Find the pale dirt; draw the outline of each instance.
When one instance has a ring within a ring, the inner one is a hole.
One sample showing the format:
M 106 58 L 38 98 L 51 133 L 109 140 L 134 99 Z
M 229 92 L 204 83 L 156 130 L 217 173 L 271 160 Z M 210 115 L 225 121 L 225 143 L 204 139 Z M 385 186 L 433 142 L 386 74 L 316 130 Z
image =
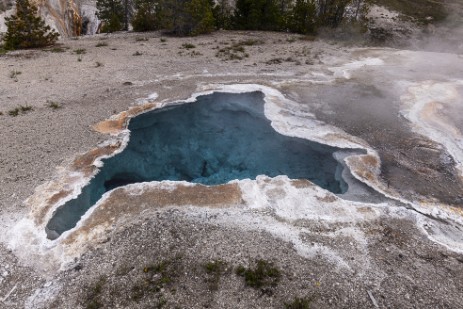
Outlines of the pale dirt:
M 159 33 L 102 35 L 62 41 L 63 53 L 40 50 L 14 52 L 0 57 L 0 124 L 0 215 L 3 226 L 10 226 L 28 213 L 22 203 L 37 186 L 53 179 L 59 166 L 69 166 L 77 154 L 82 154 L 109 137 L 90 129 L 93 125 L 136 104 L 137 100 L 156 92 L 159 96 L 157 101 L 188 98 L 203 83 L 256 83 L 276 86 L 293 100 L 307 106 L 319 118 L 365 140 L 378 151 L 384 163 L 383 177 L 406 198 L 430 195 L 461 208 L 461 183 L 456 179 L 453 161 L 444 161 L 445 149 L 433 150 L 434 143 L 413 133 L 406 119 L 398 117 L 400 92 L 396 89 L 382 89 L 381 80 L 370 79 L 373 86 L 365 83 L 369 75 L 339 82 L 337 96 L 330 91 L 329 84 L 317 85 L 307 80 L 330 81 L 335 73 L 327 68 L 381 54 L 388 62 L 388 70 L 404 67 L 392 50 L 358 50 L 326 42 L 298 40 L 298 36 L 278 33 L 219 32 L 208 36 L 193 38 L 165 38 L 167 42 L 161 42 Z M 463 308 L 463 256 L 429 240 L 416 225 L 416 218 L 409 213 L 388 216 L 386 209 L 377 219 L 351 223 L 365 235 L 365 252 L 360 256 L 348 238 L 326 237 L 342 228 L 337 225 L 312 221 L 305 223 L 310 234 L 299 236 L 304 243 L 321 243 L 345 257 L 351 256 L 353 267 L 347 270 L 322 256 L 302 257 L 291 244 L 262 231 L 223 225 L 194 215 L 196 210 L 168 209 L 135 215 L 124 225 L 115 227 L 105 242 L 94 246 L 71 267 L 63 271 L 44 272 L 25 266 L 5 244 L 0 244 L 0 308 L 85 308 L 94 301 L 106 308 L 160 308 L 163 303 L 165 308 L 281 308 L 296 297 L 311 298 L 311 308 L 398 308 Z M 257 257 L 272 261 L 283 272 L 280 282 L 275 288 L 260 290 L 246 287 L 242 278 L 232 271 L 240 264 L 251 265 Z M 217 50 L 246 39 L 263 40 L 262 44 L 244 47 L 248 56 L 241 60 L 226 61 L 216 56 Z M 176 258 L 168 275 L 170 280 L 157 290 L 150 284 L 158 279 L 155 274 L 143 271 L 145 266 Z M 202 265 L 216 259 L 225 261 L 227 270 L 219 277 L 217 290 L 210 286 L 211 278 Z M 33 106 L 33 111 L 14 117 L 7 113 L 20 105 Z M 417 155 L 425 172 L 414 169 Z M 63 106 L 55 110 L 47 106 L 50 101 Z M 195 49 L 182 48 L 183 43 L 194 43 Z M 422 152 L 413 145 L 431 145 Z M 85 49 L 85 54 L 77 55 L 76 49 Z M 94 286 L 102 278 L 101 290 Z M 22 72 L 12 79 L 12 71 Z M 342 108 L 346 102 L 351 102 L 350 108 Z M 363 72 L 378 76 L 367 68 Z M 387 108 L 388 98 L 395 101 Z M 103 41 L 107 46 L 95 47 Z M 412 65 L 403 71 L 416 69 Z M 353 99 L 339 100 L 353 95 Z

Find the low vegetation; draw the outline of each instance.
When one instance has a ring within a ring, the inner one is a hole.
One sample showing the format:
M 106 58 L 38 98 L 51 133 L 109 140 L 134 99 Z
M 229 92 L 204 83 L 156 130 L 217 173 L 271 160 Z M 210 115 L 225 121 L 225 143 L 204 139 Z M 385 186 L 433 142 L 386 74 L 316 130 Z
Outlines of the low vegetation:
M 47 101 L 47 106 L 52 109 L 55 110 L 63 108 L 61 107 L 63 106 L 59 103 L 52 101 Z
M 80 55 L 86 54 L 86 49 L 82 48 L 78 48 L 80 49 L 75 49 L 74 52 L 75 54 Z
M 301 65 L 302 64 L 301 61 L 292 57 L 283 58 L 279 57 L 275 58 L 273 58 L 265 62 L 268 65 L 281 64 L 285 62 L 288 62 L 293 63 L 297 65 Z
M 206 282 L 208 283 L 209 290 L 213 291 L 217 291 L 219 289 L 219 285 L 221 277 L 226 271 L 227 273 L 227 263 L 221 260 L 215 260 L 211 261 L 204 264 L 204 268 L 207 274 Z
M 103 308 L 103 303 L 101 299 L 101 295 L 106 284 L 106 280 L 104 276 L 101 276 L 94 284 L 87 288 L 87 294 L 84 300 L 84 308 L 89 309 L 96 309 Z
M 9 111 L 8 112 L 9 115 L 13 117 L 15 117 L 19 115 L 20 114 L 25 114 L 31 111 L 33 111 L 33 107 L 32 106 L 24 105 L 20 105 L 20 106 L 13 109 Z
M 191 43 L 184 43 L 183 45 L 182 43 L 182 48 L 187 49 L 193 49 L 197 47 L 193 44 Z
M 18 108 L 14 108 L 16 109 L 13 109 L 9 111 L 8 112 L 9 115 L 13 117 L 15 117 L 19 115 L 20 109 Z
M 301 290 L 304 294 L 309 287 L 303 287 L 297 282 L 287 281 L 286 272 L 293 273 L 289 268 L 284 274 L 276 264 L 264 259 L 254 259 L 244 266 L 219 258 L 204 260 L 199 260 L 182 252 L 162 252 L 146 255 L 140 259 L 120 261 L 103 273 L 95 274 L 86 273 L 86 267 L 82 266 L 82 275 L 86 276 L 90 275 L 90 279 L 86 279 L 87 284 L 82 291 L 79 287 L 80 301 L 79 308 L 188 308 L 192 307 L 217 308 L 222 308 L 221 303 L 215 301 L 227 294 L 233 295 L 242 294 L 243 301 L 248 297 L 256 297 L 253 307 L 257 304 L 267 304 L 272 303 L 274 308 L 299 309 L 305 309 L 310 307 L 314 297 L 300 296 Z M 288 294 L 287 287 L 283 286 L 282 282 L 295 286 L 301 286 Z M 65 295 L 62 300 L 66 301 Z
M 246 51 L 245 47 L 248 46 L 261 45 L 266 43 L 261 40 L 247 39 L 249 40 L 238 41 L 240 42 L 234 42 L 229 46 L 224 47 L 217 50 L 216 56 L 224 60 L 241 60 L 250 56 Z M 224 42 L 223 41 L 224 45 L 229 45 L 228 42 Z
M 154 264 L 145 266 L 143 269 L 143 278 L 139 280 L 132 286 L 130 298 L 136 302 L 138 302 L 146 296 L 156 296 L 158 299 L 158 304 L 165 304 L 165 300 L 162 295 L 162 290 L 167 287 L 171 286 L 181 274 L 182 270 L 182 257 L 180 256 L 173 257 L 175 258 L 162 260 Z
M 78 48 L 80 49 L 76 49 L 75 48 L 74 53 L 78 55 L 77 61 L 80 62 L 82 62 L 83 55 L 86 54 L 86 49 L 82 48 Z
M 13 70 L 12 72 L 11 70 L 9 77 L 15 81 L 16 83 L 18 80 L 18 75 L 22 74 L 22 72 L 21 71 Z
M 261 259 L 260 259 L 255 262 L 255 266 L 247 268 L 243 266 L 238 266 L 236 270 L 236 274 L 244 278 L 246 286 L 248 286 L 257 289 L 261 289 L 266 288 L 273 287 L 277 286 L 281 276 L 280 270 L 271 262 Z
M 308 297 L 302 298 L 297 297 L 292 301 L 288 303 L 285 303 L 285 309 L 310 309 L 310 304 L 312 303 L 313 299 Z
M 49 51 L 53 53 L 62 53 L 66 51 L 66 48 L 58 47 L 54 47 L 50 49 L 47 49 L 47 51 Z
M 265 41 L 261 40 L 251 39 L 248 39 L 240 41 L 234 45 L 241 46 L 248 46 L 261 45 L 265 44 Z
M 103 47 L 108 46 L 108 43 L 106 42 L 99 42 L 94 46 L 97 47 Z
M 33 110 L 33 107 L 27 105 L 23 106 L 22 105 L 19 107 L 22 113 L 26 113 Z

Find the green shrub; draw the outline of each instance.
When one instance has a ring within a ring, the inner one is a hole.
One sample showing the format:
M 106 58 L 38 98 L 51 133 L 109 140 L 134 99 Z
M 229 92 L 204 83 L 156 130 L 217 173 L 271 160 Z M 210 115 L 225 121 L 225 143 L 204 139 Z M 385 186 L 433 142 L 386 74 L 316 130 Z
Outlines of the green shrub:
M 247 58 L 250 56 L 249 55 L 246 51 L 244 46 L 248 46 L 264 44 L 266 42 L 259 40 L 252 40 L 251 39 L 242 41 L 236 43 L 236 42 L 231 45 L 218 50 L 217 54 L 216 52 L 216 57 L 222 58 L 224 60 L 242 60 L 243 58 Z M 224 45 L 226 45 L 225 42 Z
M 62 108 L 62 105 L 56 102 L 52 101 L 47 101 L 47 106 L 53 109 L 54 110 Z
M 25 114 L 31 111 L 33 111 L 33 107 L 32 106 L 24 105 L 25 106 L 21 105 L 20 106 L 13 109 L 9 111 L 8 112 L 9 115 L 13 117 L 15 117 L 19 115 L 21 112 L 21 114 Z
M 24 105 L 26 106 L 20 105 L 20 107 L 19 107 L 22 113 L 26 113 L 33 110 L 33 107 L 32 106 Z
M 182 48 L 187 49 L 192 49 L 197 47 L 193 44 L 189 43 L 184 43 L 183 45 L 182 43 Z
M 86 49 L 80 48 L 75 50 L 74 49 L 74 53 L 78 55 L 86 54 Z
M 20 110 L 19 108 L 15 108 L 15 109 L 8 111 L 8 114 L 13 117 L 15 117 L 19 115 Z

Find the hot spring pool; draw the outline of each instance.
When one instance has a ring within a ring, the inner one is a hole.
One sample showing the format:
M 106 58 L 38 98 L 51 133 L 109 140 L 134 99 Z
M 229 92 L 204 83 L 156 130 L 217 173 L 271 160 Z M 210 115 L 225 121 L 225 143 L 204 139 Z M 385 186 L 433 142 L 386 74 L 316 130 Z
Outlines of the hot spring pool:
M 131 183 L 168 180 L 175 181 L 185 181 L 207 185 L 223 184 L 235 179 L 254 179 L 259 175 L 275 176 L 286 175 L 292 179 L 306 179 L 334 193 L 342 193 L 348 188 L 340 176 L 343 167 L 333 158 L 333 153 L 340 149 L 298 138 L 285 136 L 275 131 L 264 114 L 264 101 L 262 92 L 240 94 L 218 93 L 201 96 L 193 103 L 174 105 L 142 114 L 132 119 L 128 127 L 131 132 L 129 144 L 121 153 L 104 160 L 104 165 L 96 176 L 83 189 L 80 195 L 56 210 L 46 227 L 48 239 L 56 239 L 64 232 L 76 226 L 83 214 L 100 199 L 105 192 Z

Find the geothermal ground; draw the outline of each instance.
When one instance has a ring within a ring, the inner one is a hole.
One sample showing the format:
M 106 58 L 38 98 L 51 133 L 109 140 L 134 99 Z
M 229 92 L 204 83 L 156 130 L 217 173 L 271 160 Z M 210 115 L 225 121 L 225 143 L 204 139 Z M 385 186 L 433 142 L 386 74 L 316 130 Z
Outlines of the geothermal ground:
M 463 165 L 463 56 L 458 49 L 440 53 L 382 48 L 358 48 L 281 33 L 240 32 L 218 32 L 208 36 L 193 38 L 161 37 L 160 33 L 100 35 L 63 40 L 57 48 L 14 52 L 0 56 L 0 118 L 1 122 L 0 181 L 0 307 L 6 308 L 282 308 L 305 304 L 315 308 L 463 308 Z M 360 149 L 362 154 L 336 153 L 336 157 L 345 167 L 343 177 L 350 187 L 346 193 L 336 195 L 305 180 L 292 180 L 285 176 L 238 180 L 217 187 L 170 181 L 133 184 L 107 192 L 74 228 L 53 241 L 48 239 L 44 228 L 56 209 L 79 193 L 101 166 L 101 159 L 122 151 L 128 140 L 127 121 L 140 113 L 183 101 L 192 105 L 199 94 L 209 94 L 215 91 L 231 93 L 258 91 L 264 94 L 266 116 L 278 133 L 346 149 Z M 244 279 L 259 265 L 261 276 Z

